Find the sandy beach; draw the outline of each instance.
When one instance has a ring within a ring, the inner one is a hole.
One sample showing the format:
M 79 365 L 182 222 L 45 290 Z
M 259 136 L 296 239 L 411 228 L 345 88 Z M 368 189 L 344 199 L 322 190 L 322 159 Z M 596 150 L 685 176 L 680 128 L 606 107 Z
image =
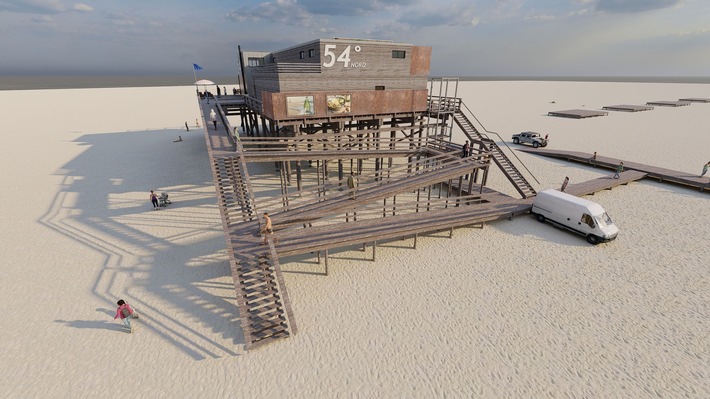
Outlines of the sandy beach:
M 603 206 L 621 230 L 616 241 L 592 247 L 582 238 L 525 216 L 472 228 L 420 237 L 415 251 L 411 239 L 386 243 L 377 248 L 377 262 L 369 261 L 371 253 L 354 250 L 333 251 L 329 276 L 320 275 L 324 267 L 308 257 L 281 260 L 299 332 L 296 336 L 246 353 L 202 128 L 194 125 L 200 116 L 193 87 L 0 91 L 0 106 L 5 116 L 0 136 L 3 197 L 0 234 L 2 326 L 0 396 L 9 398 L 120 397 L 333 397 L 710 398 L 710 284 L 707 273 L 710 256 L 710 195 L 690 189 L 644 180 L 587 197 Z M 484 125 L 507 141 L 513 133 L 528 130 L 549 134 L 550 148 L 583 151 L 698 174 L 710 157 L 710 103 L 632 113 L 611 111 L 608 116 L 578 120 L 546 116 L 549 111 L 579 108 L 600 110 L 603 106 L 692 97 L 710 98 L 710 84 L 562 82 L 507 82 L 460 82 L 458 94 Z M 571 184 L 607 175 L 611 172 L 516 152 L 540 182 L 536 189 L 557 188 L 568 175 Z M 137 330 L 130 335 L 114 317 L 117 299 L 124 298 L 141 314 Z M 147 199 L 150 190 L 169 193 L 174 204 L 155 212 Z M 490 186 L 513 196 L 515 192 L 499 172 L 491 174 Z M 265 185 L 279 176 L 267 167 L 249 171 Z

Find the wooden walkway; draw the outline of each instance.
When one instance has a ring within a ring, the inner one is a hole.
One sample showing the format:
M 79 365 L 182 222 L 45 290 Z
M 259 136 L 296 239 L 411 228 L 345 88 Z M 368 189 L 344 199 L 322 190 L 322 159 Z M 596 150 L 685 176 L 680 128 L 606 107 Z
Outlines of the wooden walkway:
M 419 234 L 446 231 L 452 234 L 454 228 L 476 225 L 528 213 L 531 208 L 535 191 L 492 140 L 477 133 L 470 122 L 459 111 L 453 116 L 473 141 L 481 144 L 480 151 L 462 159 L 459 150 L 420 142 L 403 145 L 394 144 L 372 154 L 380 156 L 393 150 L 409 154 L 407 161 L 388 167 L 367 171 L 357 176 L 357 187 L 352 190 L 347 188 L 346 179 L 330 180 L 293 192 L 283 185 L 281 196 L 255 199 L 247 168 L 247 154 L 241 141 L 230 136 L 232 128 L 216 104 L 200 103 L 205 124 L 205 134 L 236 294 L 247 349 L 294 335 L 297 330 L 279 262 L 280 257 L 311 253 L 319 257 L 323 253 L 328 274 L 328 250 L 356 245 L 372 245 L 374 259 L 377 242 L 414 236 L 414 247 Z M 308 159 L 326 159 L 334 152 L 333 159 L 357 158 L 356 151 L 369 155 L 370 150 L 330 149 L 326 146 L 315 150 L 297 151 L 264 151 L 260 159 L 275 159 L 294 160 L 294 153 L 308 153 Z M 496 162 L 525 198 L 516 199 L 481 185 L 475 176 L 484 181 L 491 160 Z M 603 178 L 568 186 L 567 192 L 577 195 L 588 194 L 641 178 L 644 173 L 630 171 L 622 173 L 622 179 Z M 268 245 L 262 245 L 257 233 L 262 226 L 259 213 L 268 210 L 272 219 L 274 234 L 267 236 Z M 219 116 L 216 130 L 208 117 L 213 106 Z M 608 165 L 613 168 L 617 161 L 609 159 Z M 603 166 L 601 157 L 597 166 Z
M 698 189 L 702 192 L 710 193 L 710 177 L 701 177 L 696 174 L 690 174 L 686 172 L 677 171 L 615 158 L 608 157 L 597 155 L 596 160 L 592 160 L 593 154 L 579 152 L 558 150 L 525 148 L 519 150 L 521 151 L 538 155 L 560 159 L 564 159 L 568 161 L 614 170 L 620 162 L 624 162 L 624 170 L 637 171 L 647 174 L 644 177 L 658 180 L 660 182 L 671 183 Z
M 599 191 L 612 189 L 614 187 L 621 185 L 625 185 L 629 183 L 646 177 L 646 173 L 633 170 L 621 172 L 619 179 L 613 179 L 611 175 L 575 184 L 570 184 L 566 187 L 565 192 L 576 196 L 591 195 Z

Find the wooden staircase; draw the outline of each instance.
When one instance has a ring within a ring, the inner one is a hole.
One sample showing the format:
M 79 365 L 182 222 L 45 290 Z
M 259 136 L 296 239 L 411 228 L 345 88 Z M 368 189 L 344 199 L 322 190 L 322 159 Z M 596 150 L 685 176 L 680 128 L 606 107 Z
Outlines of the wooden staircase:
M 253 349 L 261 345 L 296 334 L 297 330 L 280 267 L 277 254 L 270 237 L 267 246 L 260 244 L 262 240 L 258 235 L 260 224 L 254 204 L 254 197 L 240 142 L 236 142 L 236 152 L 224 152 L 224 144 L 228 137 L 227 129 L 205 130 L 215 186 L 229 255 L 231 271 L 235 286 L 237 303 L 240 313 L 240 322 L 243 332 L 247 350 Z
M 458 106 L 453 113 L 453 118 L 455 122 L 463 131 L 472 143 L 479 144 L 484 150 L 490 153 L 494 161 L 499 167 L 506 177 L 513 185 L 523 198 L 529 198 L 536 195 L 536 191 L 494 141 L 480 133 L 462 111 Z

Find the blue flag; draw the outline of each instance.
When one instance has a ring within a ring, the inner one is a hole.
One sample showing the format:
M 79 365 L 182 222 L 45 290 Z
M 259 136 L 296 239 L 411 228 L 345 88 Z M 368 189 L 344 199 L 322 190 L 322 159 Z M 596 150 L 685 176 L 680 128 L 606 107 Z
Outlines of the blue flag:
M 197 64 L 193 63 L 193 67 L 195 71 L 198 71 L 204 69 L 201 67 Z

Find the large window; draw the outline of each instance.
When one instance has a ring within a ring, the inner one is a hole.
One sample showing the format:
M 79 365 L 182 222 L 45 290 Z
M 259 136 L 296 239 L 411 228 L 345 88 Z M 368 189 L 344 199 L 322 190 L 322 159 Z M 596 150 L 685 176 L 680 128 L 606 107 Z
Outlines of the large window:
M 250 57 L 248 59 L 248 65 L 249 67 L 264 66 L 264 58 Z
M 396 58 L 403 59 L 405 58 L 406 52 L 402 50 L 392 50 L 392 58 Z

